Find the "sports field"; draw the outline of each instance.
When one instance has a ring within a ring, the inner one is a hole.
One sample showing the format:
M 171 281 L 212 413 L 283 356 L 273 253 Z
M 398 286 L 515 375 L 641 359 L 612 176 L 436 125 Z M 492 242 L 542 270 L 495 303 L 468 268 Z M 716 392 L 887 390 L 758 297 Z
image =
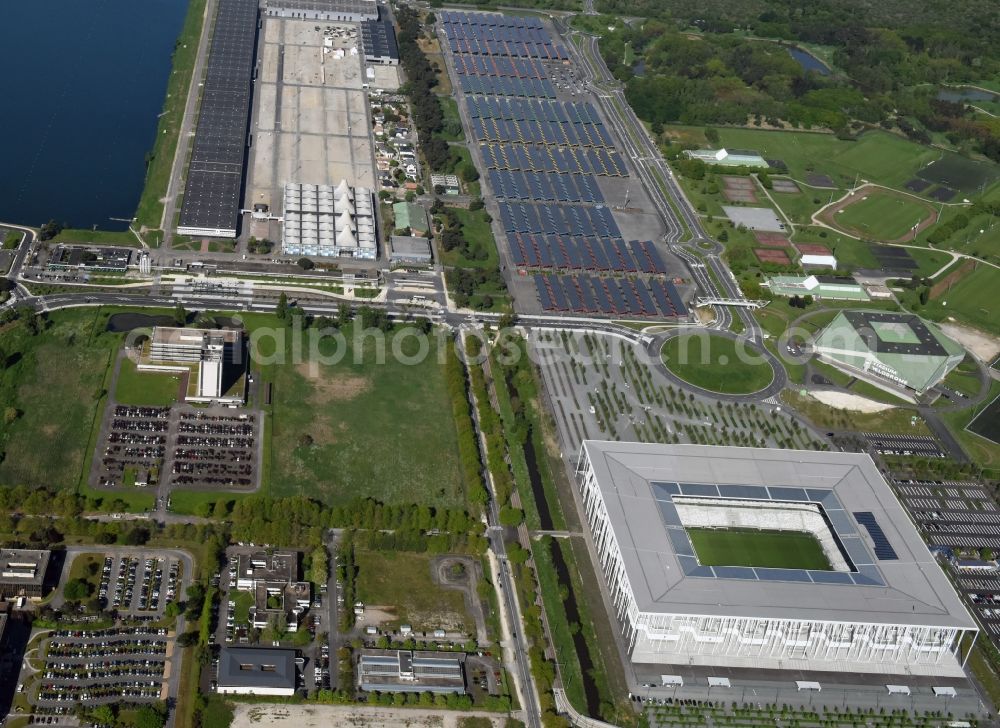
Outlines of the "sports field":
M 875 183 L 900 188 L 928 163 L 940 157 L 943 153 L 882 131 L 867 131 L 856 141 L 841 140 L 832 134 L 728 128 L 719 128 L 720 147 L 757 150 L 767 160 L 779 159 L 785 163 L 792 177 L 802 182 L 810 172 L 828 175 L 833 178 L 836 187 L 843 189 L 854 185 L 857 177 Z M 668 126 L 667 130 L 683 140 L 705 145 L 703 129 L 696 127 Z M 814 194 L 807 188 L 803 189 L 804 194 Z
M 833 219 L 837 226 L 849 232 L 870 239 L 882 241 L 894 241 L 908 235 L 915 227 L 934 214 L 933 208 L 913 198 L 877 189 L 869 189 L 864 192 L 864 196 L 856 199 L 836 213 Z
M 980 264 L 972 272 L 964 276 L 956 283 L 929 302 L 926 310 L 932 319 L 939 320 L 952 316 L 983 330 L 995 334 L 1000 334 L 1000 305 L 996 293 L 1000 288 L 1000 269 L 984 264 Z
M 754 349 L 737 349 L 736 341 L 727 337 L 696 334 L 672 337 L 663 345 L 662 356 L 664 365 L 680 378 L 694 385 L 710 391 L 731 394 L 746 394 L 761 390 L 772 382 L 773 372 L 769 363 L 760 358 Z
M 700 563 L 706 566 L 740 566 L 794 569 L 831 570 L 830 564 L 816 538 L 809 533 L 796 531 L 770 531 L 738 529 L 687 528 L 687 531 Z

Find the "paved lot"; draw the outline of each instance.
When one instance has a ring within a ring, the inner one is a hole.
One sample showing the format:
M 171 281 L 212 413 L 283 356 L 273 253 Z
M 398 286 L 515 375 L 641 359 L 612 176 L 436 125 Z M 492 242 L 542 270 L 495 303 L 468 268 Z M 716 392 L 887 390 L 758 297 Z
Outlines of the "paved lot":
M 358 47 L 357 25 L 342 25 L 266 17 L 262 34 L 251 155 L 245 203 L 247 208 L 258 203 L 269 204 L 272 211 L 280 213 L 283 187 L 286 182 L 336 185 L 342 179 L 355 186 L 375 187 L 373 152 L 361 55 L 351 56 L 351 49 Z M 325 37 L 331 45 L 324 46 Z
M 362 706 L 318 706 L 237 704 L 231 728 L 258 728 L 261 724 L 274 728 L 325 728 L 333 725 L 357 728 L 458 728 L 463 717 L 476 716 L 487 718 L 495 728 L 502 728 L 507 716 L 475 711 L 465 712 L 410 709 L 396 709 Z
M 909 481 L 895 481 L 894 490 L 927 541 L 943 560 L 952 558 L 971 558 L 1000 555 L 1000 508 L 989 491 L 981 483 L 956 481 Z M 995 644 L 1000 643 L 1000 572 L 986 567 L 960 570 L 949 565 L 944 565 L 957 588 L 985 629 L 985 636 Z

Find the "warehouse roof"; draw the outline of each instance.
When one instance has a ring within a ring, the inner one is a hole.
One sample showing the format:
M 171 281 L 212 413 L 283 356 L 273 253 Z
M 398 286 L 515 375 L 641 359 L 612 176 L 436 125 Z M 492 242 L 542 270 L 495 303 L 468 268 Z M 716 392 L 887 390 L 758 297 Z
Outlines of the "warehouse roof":
M 582 448 L 589 458 L 621 554 L 628 581 L 640 612 L 954 627 L 974 629 L 975 624 L 869 456 L 850 453 L 624 442 L 584 441 Z M 853 565 L 851 572 L 700 566 L 673 503 L 674 495 L 818 505 L 838 543 Z
M 288 649 L 275 649 L 225 646 L 220 651 L 217 682 L 222 687 L 269 688 L 287 688 L 294 689 L 296 684 L 295 659 L 295 651 Z

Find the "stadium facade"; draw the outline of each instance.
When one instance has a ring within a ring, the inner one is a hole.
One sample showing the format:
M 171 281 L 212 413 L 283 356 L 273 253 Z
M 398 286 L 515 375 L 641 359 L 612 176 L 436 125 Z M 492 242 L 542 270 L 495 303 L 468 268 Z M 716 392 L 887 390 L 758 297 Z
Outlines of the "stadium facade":
M 963 361 L 965 350 L 946 336 L 934 325 L 912 314 L 866 310 L 846 310 L 841 312 L 813 340 L 813 349 L 820 359 L 884 389 L 912 398 L 923 395 Z
M 962 677 L 959 644 L 965 636 L 977 637 L 978 628 L 870 458 L 859 454 L 728 447 L 584 441 L 575 470 L 600 567 L 633 663 L 696 666 Z M 701 564 L 686 528 L 706 528 L 801 531 L 815 535 L 830 560 L 825 570 Z

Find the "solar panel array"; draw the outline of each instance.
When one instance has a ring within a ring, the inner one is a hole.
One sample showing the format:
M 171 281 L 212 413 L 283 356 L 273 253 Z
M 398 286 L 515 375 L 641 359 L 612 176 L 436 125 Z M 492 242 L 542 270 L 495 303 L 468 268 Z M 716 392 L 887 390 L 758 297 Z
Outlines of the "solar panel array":
M 583 270 L 601 272 L 666 274 L 667 270 L 662 258 L 650 241 L 631 241 L 627 243 L 618 238 L 576 237 L 522 233 L 513 233 L 508 236 L 513 260 L 516 266 L 544 269 L 571 270 Z
M 593 124 L 581 122 L 539 120 L 534 119 L 514 120 L 475 117 L 471 119 L 474 136 L 479 141 L 525 143 L 552 145 L 614 148 L 615 145 L 603 124 Z
M 555 89 L 549 79 L 528 79 L 513 77 L 479 76 L 458 76 L 459 82 L 463 92 L 467 94 L 495 95 L 509 97 L 554 98 L 556 94 Z
M 180 219 L 180 228 L 235 231 L 238 217 L 247 133 L 257 22 L 258 0 L 220 0 L 212 39 L 193 149 L 187 177 Z
M 499 201 L 500 217 L 514 266 L 522 269 L 573 272 L 569 274 L 536 273 L 533 279 L 542 308 L 546 311 L 618 316 L 653 317 L 684 317 L 688 313 L 676 288 L 662 277 L 668 272 L 663 257 L 651 241 L 625 241 L 595 179 L 599 176 L 626 177 L 629 172 L 595 106 L 586 102 L 556 100 L 557 94 L 543 62 L 566 58 L 565 49 L 554 43 L 539 18 L 445 11 L 441 14 L 459 84 L 466 97 L 468 116 L 486 166 L 488 184 Z M 623 274 L 651 277 L 647 280 L 610 277 Z
M 533 59 L 510 58 L 506 57 L 455 55 L 453 60 L 456 71 L 460 76 L 472 76 L 505 77 L 525 79 L 548 79 L 548 73 L 540 62 Z
M 898 556 L 885 535 L 881 527 L 877 522 L 872 512 L 853 512 L 854 517 L 861 526 L 865 528 L 872 540 L 874 545 L 874 552 L 877 559 L 882 560 L 898 560 Z
M 601 120 L 592 104 L 584 102 L 570 102 L 530 99 L 517 99 L 472 97 L 466 99 L 469 115 L 473 118 L 487 118 L 513 120 L 536 120 L 556 122 L 567 122 L 602 125 Z
M 603 195 L 593 178 L 578 174 L 562 174 L 496 170 L 490 169 L 488 173 L 490 185 L 496 197 L 509 199 L 600 203 L 604 201 Z
M 496 169 L 547 172 L 576 173 L 603 176 L 627 176 L 627 170 L 619 153 L 613 149 L 525 145 L 526 144 L 482 144 L 480 150 L 488 168 Z
M 452 53 L 480 54 L 519 57 L 529 57 L 562 60 L 568 58 L 565 47 L 554 42 L 540 19 L 523 16 L 443 11 L 441 17 L 446 36 Z
M 553 203 L 529 204 L 514 202 L 500 202 L 499 207 L 503 229 L 508 233 L 527 233 L 560 234 L 584 237 L 601 237 L 622 238 L 619 229 L 609 209 L 601 205 L 593 206 L 578 206 Z
M 675 287 L 669 282 L 654 278 L 645 281 L 638 279 L 597 277 L 585 274 L 573 275 L 535 274 L 534 281 L 543 310 L 548 311 L 643 317 L 679 317 L 687 315 L 687 311 Z

